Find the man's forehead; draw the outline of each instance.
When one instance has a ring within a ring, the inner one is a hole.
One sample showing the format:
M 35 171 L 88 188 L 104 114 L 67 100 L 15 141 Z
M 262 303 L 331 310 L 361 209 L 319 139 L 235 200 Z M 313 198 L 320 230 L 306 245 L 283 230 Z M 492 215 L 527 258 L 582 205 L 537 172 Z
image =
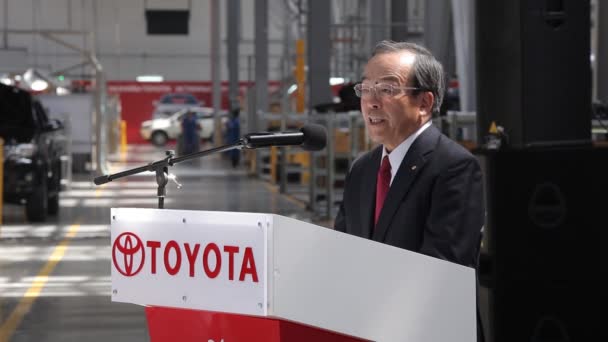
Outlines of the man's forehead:
M 415 55 L 408 51 L 399 51 L 379 54 L 371 58 L 366 65 L 362 76 L 362 80 L 371 80 L 378 81 L 378 80 L 399 82 L 404 80 L 407 76 L 411 67 L 415 60 Z
M 365 66 L 361 80 L 363 81 L 367 80 L 376 82 L 380 81 L 385 82 L 396 82 L 398 83 L 407 81 L 407 79 L 410 69 L 410 65 L 406 64 L 400 62 L 400 57 L 396 56 L 392 58 L 380 58 L 376 59 L 377 55 L 369 61 L 369 63 Z

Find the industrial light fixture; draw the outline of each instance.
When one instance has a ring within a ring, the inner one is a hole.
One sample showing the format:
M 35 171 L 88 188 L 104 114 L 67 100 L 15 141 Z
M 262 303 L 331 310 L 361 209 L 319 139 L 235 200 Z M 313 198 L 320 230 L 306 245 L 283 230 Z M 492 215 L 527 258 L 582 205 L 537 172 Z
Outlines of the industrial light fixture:
M 293 84 L 288 88 L 287 92 L 288 94 L 292 94 L 296 89 L 297 91 L 298 86 L 295 84 Z
M 346 83 L 346 79 L 341 77 L 330 77 L 329 82 L 330 85 L 333 86 L 342 84 Z M 287 93 L 290 94 L 291 94 L 296 91 L 298 87 L 297 84 L 293 84 L 287 89 Z
M 7 85 L 13 85 L 13 82 L 11 78 L 4 76 L 0 78 L 0 83 Z
M 39 71 L 34 69 L 29 68 L 23 75 L 23 79 L 30 89 L 34 91 L 42 91 L 46 90 L 49 86 L 48 78 Z
M 331 77 L 329 81 L 330 85 L 332 86 L 336 85 L 343 84 L 345 83 L 345 79 L 341 77 Z
M 35 91 L 42 91 L 47 89 L 48 87 L 48 82 L 38 79 L 36 80 L 35 80 L 30 84 L 30 88 Z
M 137 76 L 136 79 L 139 82 L 161 82 L 164 80 L 163 76 L 159 75 L 139 75 L 141 76 Z

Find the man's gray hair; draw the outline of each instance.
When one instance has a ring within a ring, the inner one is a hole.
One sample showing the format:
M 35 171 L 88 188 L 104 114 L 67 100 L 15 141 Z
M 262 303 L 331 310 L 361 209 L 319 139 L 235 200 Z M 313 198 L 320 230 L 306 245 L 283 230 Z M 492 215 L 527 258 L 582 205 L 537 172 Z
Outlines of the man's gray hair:
M 443 100 L 445 89 L 445 77 L 442 65 L 432 54 L 429 50 L 422 46 L 414 43 L 404 42 L 396 42 L 388 40 L 383 40 L 376 45 L 372 53 L 372 57 L 381 54 L 406 51 L 415 54 L 415 59 L 412 68 L 409 73 L 409 81 L 411 86 L 419 88 L 423 91 L 430 91 L 434 96 L 433 113 L 438 114 Z

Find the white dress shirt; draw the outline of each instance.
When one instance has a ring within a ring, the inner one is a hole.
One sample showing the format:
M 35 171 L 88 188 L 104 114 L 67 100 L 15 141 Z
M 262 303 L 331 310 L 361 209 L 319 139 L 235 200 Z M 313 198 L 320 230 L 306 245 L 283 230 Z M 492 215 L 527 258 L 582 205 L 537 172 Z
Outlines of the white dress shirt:
M 401 143 L 392 151 L 389 153 L 387 152 L 385 147 L 383 145 L 383 151 L 381 161 L 381 163 L 384 158 L 384 156 L 388 155 L 391 168 L 391 185 L 399 168 L 406 154 L 413 143 L 418 136 L 432 124 L 431 120 L 429 120 L 413 134 L 411 135 Z

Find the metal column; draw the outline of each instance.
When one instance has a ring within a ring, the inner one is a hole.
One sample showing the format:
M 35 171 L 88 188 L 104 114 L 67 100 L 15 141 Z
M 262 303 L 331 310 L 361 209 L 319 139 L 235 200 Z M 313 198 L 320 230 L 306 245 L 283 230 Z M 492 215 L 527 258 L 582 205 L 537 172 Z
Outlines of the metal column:
M 332 95 L 329 83 L 330 73 L 330 53 L 331 47 L 330 38 L 331 10 L 330 1 L 308 0 L 307 29 L 308 40 L 307 44 L 308 70 L 307 76 L 308 80 L 309 106 L 311 110 L 316 105 L 330 103 L 332 102 Z
M 7 49 L 8 47 L 8 0 L 4 0 L 4 10 L 3 14 L 4 20 L 3 39 L 3 49 Z
M 370 27 L 368 31 L 368 55 L 371 55 L 371 52 L 377 43 L 382 40 L 387 38 L 387 29 L 386 24 L 387 20 L 386 7 L 386 0 L 375 0 L 368 2 L 368 15 Z
M 444 0 L 426 0 L 424 27 L 424 44 L 434 55 L 437 59 L 444 67 L 444 71 L 449 77 L 454 71 L 451 66 L 455 63 L 452 62 L 453 41 L 450 36 L 453 35 L 451 21 L 451 4 Z
M 391 32 L 390 36 L 393 41 L 406 41 L 408 38 L 408 26 L 409 21 L 408 8 L 408 0 L 391 0 Z
M 250 131 L 258 131 L 258 119 L 261 114 L 268 111 L 268 0 L 256 0 L 255 3 L 255 99 L 255 110 L 250 115 Z
M 245 95 L 247 103 L 247 117 L 245 118 L 241 117 L 241 122 L 244 127 L 246 132 L 252 132 L 257 131 L 257 117 L 256 92 L 257 86 L 254 73 L 255 55 L 247 55 L 247 77 L 246 79 L 248 83 L 247 89 Z
M 214 140 L 215 146 L 219 146 L 223 144 L 223 141 L 221 131 L 221 119 L 219 115 L 221 108 L 221 76 L 220 53 L 221 47 L 220 42 L 221 36 L 220 27 L 220 7 L 219 0 L 210 0 L 210 33 L 211 51 L 210 62 L 213 91 L 212 96 L 212 101 L 215 118 L 214 127 L 215 125 L 214 136 Z
M 597 99 L 606 103 L 608 103 L 608 31 L 608 3 L 604 1 L 597 1 L 598 20 L 597 25 L 598 25 L 597 34 L 598 35 L 597 42 L 597 54 L 595 57 L 597 68 Z
M 98 25 L 98 2 L 91 3 L 93 20 L 93 30 L 91 31 L 93 47 L 92 54 L 94 60 L 93 64 L 96 65 L 95 72 L 95 96 L 94 100 L 95 106 L 95 120 L 93 121 L 96 130 L 95 143 L 95 149 L 92 160 L 94 161 L 95 167 L 98 174 L 107 174 L 106 155 L 107 150 L 106 139 L 106 122 L 107 117 L 106 112 L 106 85 L 104 72 L 101 65 L 97 59 L 99 44 Z
M 227 50 L 228 54 L 227 58 L 228 62 L 229 84 L 229 93 L 230 109 L 240 108 L 238 100 L 239 94 L 239 51 L 238 47 L 240 38 L 240 0 L 228 0 L 227 5 Z
M 475 40 L 475 5 L 474 0 L 452 0 L 451 5 L 453 16 L 453 33 L 456 56 L 456 61 L 459 84 L 460 104 L 460 110 L 470 112 L 476 111 L 476 97 Z M 452 75 L 448 74 L 448 77 Z

